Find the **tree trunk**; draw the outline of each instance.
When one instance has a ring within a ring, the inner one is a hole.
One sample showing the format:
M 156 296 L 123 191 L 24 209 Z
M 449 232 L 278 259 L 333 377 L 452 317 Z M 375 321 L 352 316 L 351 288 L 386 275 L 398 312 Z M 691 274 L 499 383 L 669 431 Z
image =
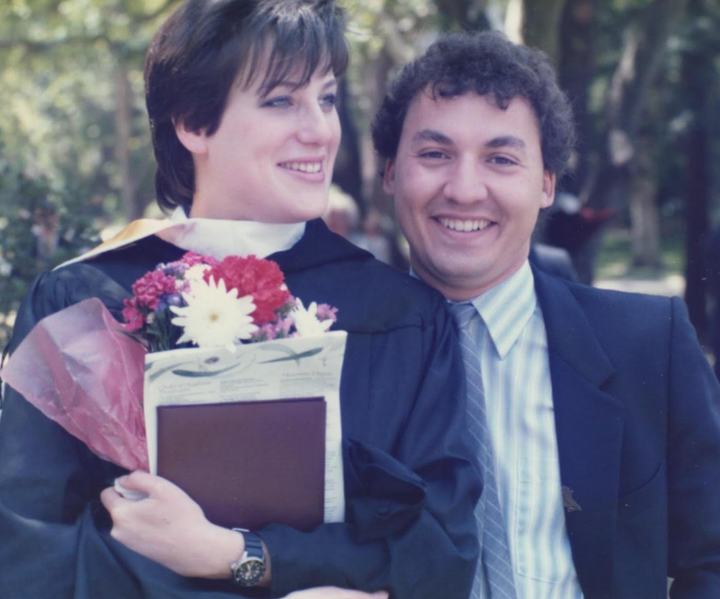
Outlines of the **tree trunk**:
M 660 268 L 662 264 L 660 249 L 660 221 L 657 200 L 658 187 L 656 173 L 653 167 L 653 157 L 646 147 L 638 156 L 638 171 L 632 185 L 632 197 L 630 209 L 632 231 L 633 265 L 655 268 Z
M 636 137 L 641 124 L 648 92 L 663 64 L 667 42 L 673 27 L 687 4 L 687 0 L 655 0 L 647 9 L 640 24 L 626 32 L 622 57 L 613 75 L 606 103 L 607 124 L 598 175 L 583 192 L 592 206 L 599 207 L 612 206 L 618 208 L 626 207 L 629 198 L 627 193 L 630 173 L 634 161 Z
M 342 130 L 342 140 L 334 167 L 333 180 L 343 191 L 353 197 L 358 204 L 363 207 L 361 159 L 360 152 L 360 142 L 358 132 L 350 113 L 349 98 L 346 78 L 340 78 L 338 89 L 339 104 L 338 109 L 340 122 Z
M 121 199 L 126 218 L 131 221 L 142 217 L 142 209 L 138 204 L 136 196 L 136 186 L 131 174 L 130 157 L 130 144 L 132 121 L 132 92 L 126 66 L 120 57 L 116 62 L 115 81 L 115 99 L 116 103 L 115 114 L 115 156 L 117 163 Z
M 440 29 L 444 31 L 459 29 L 467 31 L 479 31 L 488 29 L 490 25 L 485 12 L 487 0 L 434 0 L 438 10 L 438 17 Z
M 566 0 L 523 0 L 523 17 L 522 32 L 524 44 L 543 50 L 554 64 L 558 64 L 559 54 L 559 33 L 561 19 Z
M 593 173 L 589 175 L 581 194 L 581 200 L 594 208 L 612 208 L 619 211 L 627 207 L 630 199 L 630 188 L 635 166 L 635 142 L 645 108 L 648 91 L 663 65 L 666 45 L 671 32 L 685 8 L 688 0 L 655 0 L 646 9 L 640 22 L 626 32 L 622 57 L 613 75 L 606 103 L 606 130 L 597 166 Z M 586 243 L 574 257 L 583 272 L 579 274 L 584 282 L 592 282 L 595 262 L 600 248 L 604 230 L 602 229 Z
M 702 31 L 699 36 L 694 36 L 694 44 L 683 54 L 682 71 L 682 82 L 694 117 L 687 133 L 685 147 L 686 163 L 685 186 L 686 252 L 686 286 L 685 297 L 691 321 L 701 337 L 705 336 L 707 326 L 706 297 L 707 293 L 708 271 L 705 248 L 705 242 L 709 234 L 711 191 L 710 163 L 711 157 L 711 141 L 708 131 L 713 130 L 712 123 L 717 121 L 715 106 L 719 89 L 718 80 L 713 62 L 714 55 L 711 49 L 715 40 L 703 40 Z M 689 9 L 690 17 L 699 20 L 704 14 L 702 1 L 692 0 Z M 718 262 L 714 256 L 710 261 Z
M 379 176 L 379 165 L 371 138 L 370 127 L 371 120 L 376 113 L 384 97 L 390 71 L 395 64 L 386 43 L 376 58 L 366 61 L 364 88 L 369 100 L 367 109 L 364 116 L 365 125 L 361 130 L 361 143 L 363 194 L 367 208 L 375 207 L 383 214 L 392 214 L 391 202 L 382 189 L 382 183 Z
M 560 27 L 560 54 L 558 72 L 560 86 L 567 95 L 572 105 L 578 136 L 578 140 L 568 174 L 560 183 L 560 189 L 577 196 L 589 171 L 589 159 L 590 155 L 588 142 L 592 137 L 592 119 L 588 109 L 589 90 L 595 75 L 595 58 L 594 26 L 598 0 L 567 0 Z

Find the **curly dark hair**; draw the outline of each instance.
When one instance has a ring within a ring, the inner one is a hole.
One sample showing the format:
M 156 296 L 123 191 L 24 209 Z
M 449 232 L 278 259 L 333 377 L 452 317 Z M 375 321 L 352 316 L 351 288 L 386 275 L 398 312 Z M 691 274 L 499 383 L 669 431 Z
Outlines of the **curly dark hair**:
M 192 156 L 177 138 L 174 123 L 182 122 L 191 131 L 204 131 L 210 136 L 218 129 L 231 88 L 236 83 L 247 88 L 259 77 L 261 92 L 267 93 L 283 81 L 299 66 L 301 71 L 295 83 L 300 87 L 306 85 L 318 68 L 340 77 L 348 65 L 348 48 L 344 38 L 345 16 L 332 0 L 187 0 L 165 22 L 154 37 L 147 54 L 145 69 L 146 102 L 157 164 L 156 193 L 158 204 L 165 209 L 191 206 L 195 189 L 195 174 Z
M 487 31 L 476 34 L 454 34 L 446 36 L 432 44 L 425 54 L 406 66 L 391 84 L 372 126 L 372 136 L 376 150 L 382 159 L 395 158 L 408 108 L 419 93 L 428 88 L 433 98 L 457 97 L 471 91 L 481 95 L 492 95 L 500 108 L 506 109 L 513 98 L 520 95 L 533 106 L 539 124 L 544 167 L 547 171 L 561 175 L 566 164 L 575 141 L 575 131 L 570 103 L 557 84 L 555 73 L 543 52 L 510 42 L 505 35 L 496 31 Z

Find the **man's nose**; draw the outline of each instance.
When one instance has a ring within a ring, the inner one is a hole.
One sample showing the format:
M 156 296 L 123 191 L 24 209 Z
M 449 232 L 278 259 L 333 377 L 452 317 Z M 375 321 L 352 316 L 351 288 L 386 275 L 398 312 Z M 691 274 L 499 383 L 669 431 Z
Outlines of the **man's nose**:
M 481 201 L 487 198 L 488 194 L 487 182 L 483 173 L 482 165 L 473 157 L 461 157 L 456 163 L 453 169 L 449 171 L 448 178 L 443 189 L 445 195 L 447 199 L 460 203 L 471 203 Z
M 308 106 L 301 114 L 298 133 L 298 137 L 301 142 L 306 144 L 323 145 L 327 144 L 330 140 L 332 136 L 332 128 L 330 120 L 333 116 L 333 113 L 324 111 L 320 105 Z

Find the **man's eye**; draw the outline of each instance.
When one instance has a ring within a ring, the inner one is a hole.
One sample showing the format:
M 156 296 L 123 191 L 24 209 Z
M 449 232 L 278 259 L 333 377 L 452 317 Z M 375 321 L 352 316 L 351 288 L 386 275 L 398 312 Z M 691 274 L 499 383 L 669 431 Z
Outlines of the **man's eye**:
M 436 159 L 443 159 L 447 157 L 445 153 L 437 150 L 429 150 L 418 153 L 421 158 Z
M 492 156 L 490 160 L 492 163 L 504 166 L 516 165 L 517 163 L 516 161 L 506 156 Z
M 333 93 L 329 93 L 322 96 L 320 100 L 320 103 L 322 107 L 330 109 L 336 107 L 338 102 L 338 98 L 337 94 Z
M 281 96 L 277 97 L 271 98 L 262 103 L 262 107 L 275 108 L 283 108 L 288 107 L 292 105 L 292 99 L 288 96 Z

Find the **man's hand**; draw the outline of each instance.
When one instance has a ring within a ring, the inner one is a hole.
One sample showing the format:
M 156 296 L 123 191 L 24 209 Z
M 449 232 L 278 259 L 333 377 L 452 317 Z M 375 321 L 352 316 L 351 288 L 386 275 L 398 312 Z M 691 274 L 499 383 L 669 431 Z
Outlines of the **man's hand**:
M 286 596 L 284 599 L 388 599 L 389 595 L 386 591 L 380 591 L 373 593 L 366 593 L 358 591 L 333 587 L 320 587 L 294 592 Z
M 118 479 L 123 488 L 147 494 L 147 498 L 136 501 L 125 499 L 112 487 L 104 490 L 99 497 L 112 518 L 113 524 L 111 536 L 132 550 L 186 577 L 219 578 L 229 578 L 231 574 L 229 565 L 240 557 L 244 550 L 244 539 L 241 534 L 212 524 L 206 519 L 201 508 L 181 489 L 165 479 L 140 471 Z

